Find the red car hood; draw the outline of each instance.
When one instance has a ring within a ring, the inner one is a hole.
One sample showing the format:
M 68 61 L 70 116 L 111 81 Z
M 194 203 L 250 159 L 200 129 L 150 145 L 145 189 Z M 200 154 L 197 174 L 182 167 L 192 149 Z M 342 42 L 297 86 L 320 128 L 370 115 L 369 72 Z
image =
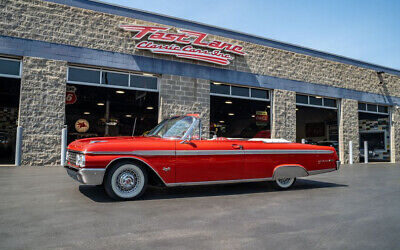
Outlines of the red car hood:
M 171 140 L 167 140 L 162 138 L 154 137 L 149 137 L 141 136 L 131 137 L 127 136 L 125 137 L 100 137 L 88 138 L 77 140 L 69 144 L 68 147 L 69 150 L 90 152 L 97 151 L 126 151 L 139 150 L 154 149 L 154 146 L 163 142 L 168 141 L 172 142 Z

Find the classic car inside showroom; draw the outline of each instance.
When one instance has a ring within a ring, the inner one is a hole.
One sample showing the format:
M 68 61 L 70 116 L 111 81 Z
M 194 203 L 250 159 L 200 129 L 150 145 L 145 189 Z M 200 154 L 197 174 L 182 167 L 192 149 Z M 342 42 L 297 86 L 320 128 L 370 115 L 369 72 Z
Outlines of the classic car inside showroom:
M 294 142 L 335 147 L 342 163 L 354 163 L 367 161 L 386 162 L 400 162 L 400 71 L 394 69 L 278 41 L 181 19 L 93 1 L 73 0 L 17 0 L 8 2 L 6 8 L 0 8 L 1 15 L 13 12 L 10 21 L 1 25 L 0 44 L 0 164 L 15 165 L 60 165 L 61 159 L 63 133 L 66 133 L 66 144 L 78 139 L 90 137 L 143 135 L 165 118 L 176 115 L 199 114 L 202 119 L 202 138 L 224 137 L 231 138 L 281 138 Z

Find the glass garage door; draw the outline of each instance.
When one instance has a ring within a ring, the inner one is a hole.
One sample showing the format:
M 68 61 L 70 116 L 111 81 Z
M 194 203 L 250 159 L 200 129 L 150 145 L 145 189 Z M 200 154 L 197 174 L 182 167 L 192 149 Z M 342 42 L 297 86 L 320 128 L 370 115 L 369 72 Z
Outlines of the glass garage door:
M 68 131 L 68 143 L 78 139 L 90 137 L 115 136 L 123 136 L 142 135 L 148 131 L 157 124 L 158 118 L 158 78 L 153 75 L 90 68 L 74 67 L 69 67 L 68 74 L 66 101 L 66 120 Z
M 16 129 L 17 127 L 19 107 L 20 86 L 21 68 L 21 64 L 20 60 L 4 58 L 0 58 L 0 164 L 15 164 Z

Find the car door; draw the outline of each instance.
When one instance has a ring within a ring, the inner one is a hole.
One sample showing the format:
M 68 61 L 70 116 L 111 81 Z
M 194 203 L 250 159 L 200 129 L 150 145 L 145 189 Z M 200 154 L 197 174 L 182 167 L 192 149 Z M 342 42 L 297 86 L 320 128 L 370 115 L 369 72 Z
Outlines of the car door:
M 188 141 L 176 140 L 176 182 L 198 182 L 232 180 L 241 179 L 242 177 L 244 165 L 244 153 L 242 145 L 238 142 L 227 140 L 194 140 Z

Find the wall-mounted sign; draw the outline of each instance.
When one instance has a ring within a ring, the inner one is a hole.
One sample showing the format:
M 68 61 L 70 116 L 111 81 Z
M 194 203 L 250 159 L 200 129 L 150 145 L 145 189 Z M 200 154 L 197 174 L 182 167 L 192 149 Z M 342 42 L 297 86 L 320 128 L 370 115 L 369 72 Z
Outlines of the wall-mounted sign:
M 88 131 L 89 129 L 89 122 L 87 120 L 83 119 L 80 119 L 76 121 L 75 126 L 76 131 L 80 133 L 84 133 Z
M 136 40 L 140 40 L 147 36 L 148 36 L 147 40 L 138 42 L 135 47 L 136 49 L 149 50 L 153 53 L 160 54 L 173 55 L 177 57 L 189 59 L 198 60 L 221 65 L 228 65 L 234 58 L 233 54 L 244 56 L 247 53 L 243 52 L 243 47 L 238 45 L 216 40 L 210 42 L 206 41 L 207 34 L 183 29 L 177 29 L 177 32 L 172 32 L 170 28 L 150 26 L 126 25 L 120 25 L 121 28 L 127 31 L 137 32 L 132 38 Z M 157 43 L 159 42 L 166 42 L 164 43 Z
M 76 93 L 76 87 L 72 86 L 67 86 L 66 93 L 66 102 L 67 106 L 69 104 L 73 104 L 77 101 L 77 97 L 75 91 Z
M 256 120 L 256 124 L 260 126 L 267 125 L 269 120 L 269 117 L 267 112 L 265 111 L 256 111 L 255 120 Z

